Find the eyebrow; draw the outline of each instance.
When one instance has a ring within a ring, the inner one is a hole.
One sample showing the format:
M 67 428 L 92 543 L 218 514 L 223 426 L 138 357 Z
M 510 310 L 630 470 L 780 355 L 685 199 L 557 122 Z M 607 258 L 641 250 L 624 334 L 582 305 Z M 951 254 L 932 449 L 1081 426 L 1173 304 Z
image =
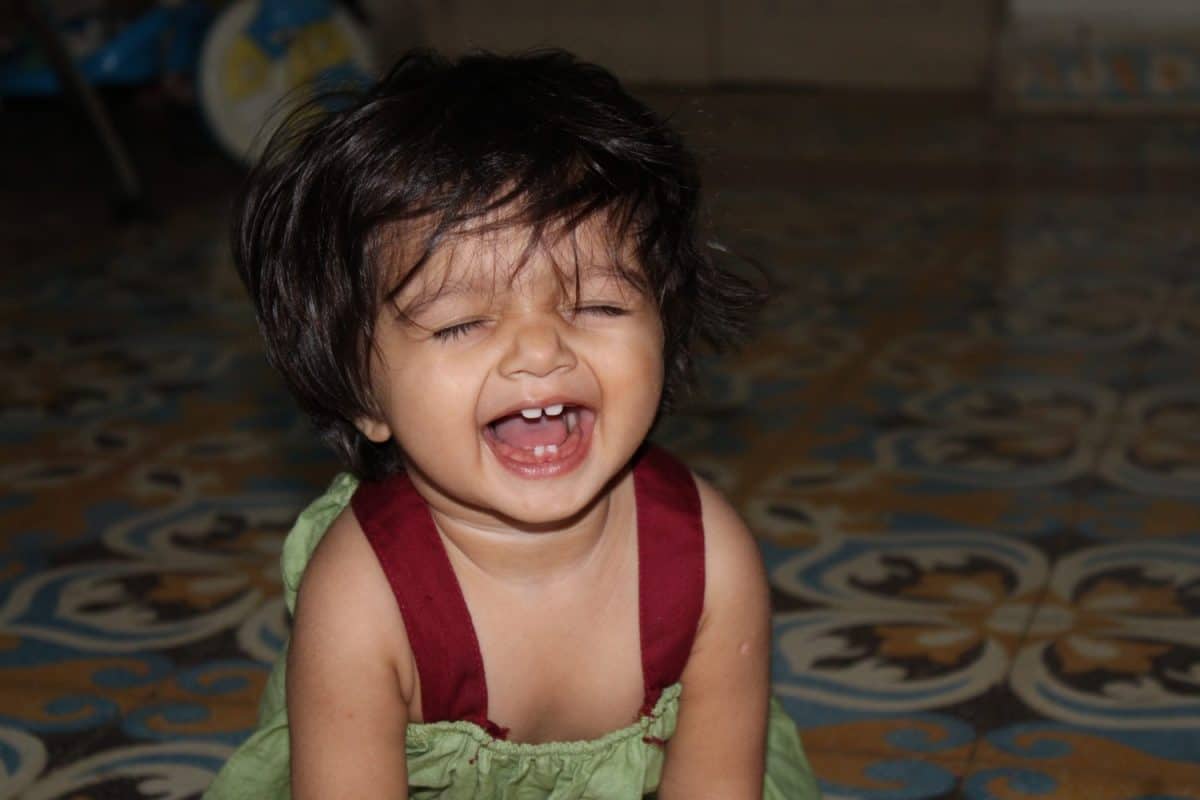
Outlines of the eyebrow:
M 486 281 L 481 279 L 445 281 L 438 288 L 422 290 L 400 307 L 397 301 L 403 290 L 394 291 L 390 300 L 404 316 L 410 317 L 420 313 L 431 305 L 445 299 L 451 299 L 463 296 L 492 296 L 496 290 L 496 282 L 490 284 Z M 590 282 L 602 281 L 606 282 L 613 281 L 636 288 L 625 271 L 615 265 L 590 264 L 582 267 L 572 276 L 559 273 L 564 279 L 562 283 L 564 287 L 582 286 Z
M 485 291 L 481 285 L 459 282 L 445 284 L 435 289 L 422 291 L 400 304 L 400 292 L 395 293 L 391 299 L 391 303 L 404 317 L 412 317 L 438 302 L 467 295 L 483 296 L 492 292 Z

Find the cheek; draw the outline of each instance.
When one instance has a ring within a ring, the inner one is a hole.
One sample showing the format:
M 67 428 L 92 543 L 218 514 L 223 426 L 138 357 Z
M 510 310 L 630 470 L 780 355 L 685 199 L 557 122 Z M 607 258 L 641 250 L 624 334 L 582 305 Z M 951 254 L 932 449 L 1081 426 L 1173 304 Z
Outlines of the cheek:
M 621 354 L 610 361 L 615 375 L 619 375 L 623 388 L 656 407 L 663 387 L 664 371 L 662 336 L 657 329 L 649 328 L 625 339 L 615 351 Z
M 382 402 L 385 417 L 403 447 L 405 441 L 421 441 L 445 429 L 446 424 L 462 418 L 464 404 L 476 394 L 465 382 L 461 365 L 452 363 L 441 363 L 418 354 L 410 354 L 407 358 L 393 358 L 390 365 L 382 362 L 375 377 L 376 395 Z
M 656 318 L 642 338 L 640 343 L 648 369 L 653 371 L 660 389 L 663 382 L 664 369 L 665 334 L 660 322 Z

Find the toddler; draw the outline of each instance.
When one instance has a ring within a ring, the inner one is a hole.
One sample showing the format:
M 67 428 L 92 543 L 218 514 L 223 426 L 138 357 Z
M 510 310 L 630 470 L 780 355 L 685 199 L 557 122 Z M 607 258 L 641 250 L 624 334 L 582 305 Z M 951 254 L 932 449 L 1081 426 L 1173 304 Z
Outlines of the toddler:
M 476 53 L 451 63 L 425 51 L 406 56 L 374 89 L 333 113 L 306 116 L 275 139 L 248 181 L 234 228 L 235 261 L 252 296 L 271 362 L 349 469 L 300 518 L 284 545 L 283 572 L 293 634 L 267 685 L 257 731 L 232 757 L 208 792 L 211 798 L 614 798 L 807 800 L 818 795 L 793 724 L 769 695 L 770 604 L 758 550 L 744 525 L 720 494 L 645 439 L 662 409 L 685 385 L 696 340 L 727 341 L 741 332 L 758 295 L 747 283 L 717 267 L 697 241 L 698 171 L 677 135 L 600 68 L 551 50 L 515 58 Z

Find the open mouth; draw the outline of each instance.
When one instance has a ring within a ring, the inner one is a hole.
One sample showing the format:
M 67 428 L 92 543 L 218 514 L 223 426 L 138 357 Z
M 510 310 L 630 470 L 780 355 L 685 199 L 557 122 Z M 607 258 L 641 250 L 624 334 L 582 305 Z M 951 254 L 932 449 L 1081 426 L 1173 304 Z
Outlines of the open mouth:
M 484 427 L 484 437 L 502 464 L 523 474 L 557 474 L 575 465 L 586 451 L 595 419 L 595 412 L 583 406 L 571 404 L 556 403 L 543 406 L 526 408 L 497 418 Z

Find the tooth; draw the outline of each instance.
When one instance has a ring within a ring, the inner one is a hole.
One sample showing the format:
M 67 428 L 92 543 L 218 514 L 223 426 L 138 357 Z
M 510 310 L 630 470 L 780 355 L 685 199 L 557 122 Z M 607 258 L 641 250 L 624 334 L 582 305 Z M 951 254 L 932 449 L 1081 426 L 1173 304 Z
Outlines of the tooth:
M 561 414 L 564 408 L 563 404 L 553 404 L 555 405 L 546 406 L 544 410 L 546 415 L 551 416 L 557 416 Z
M 558 451 L 558 446 L 554 444 L 546 445 L 546 452 L 552 456 L 557 455 Z
M 566 427 L 569 434 L 574 431 L 578 424 L 578 412 L 572 410 L 566 414 L 565 421 L 566 419 Z
M 532 420 L 540 418 L 542 414 L 542 409 L 538 408 L 528 408 L 520 410 L 521 415 L 526 419 Z
M 543 456 L 546 450 L 546 447 L 542 445 L 537 445 L 534 449 L 534 456 L 539 457 Z

